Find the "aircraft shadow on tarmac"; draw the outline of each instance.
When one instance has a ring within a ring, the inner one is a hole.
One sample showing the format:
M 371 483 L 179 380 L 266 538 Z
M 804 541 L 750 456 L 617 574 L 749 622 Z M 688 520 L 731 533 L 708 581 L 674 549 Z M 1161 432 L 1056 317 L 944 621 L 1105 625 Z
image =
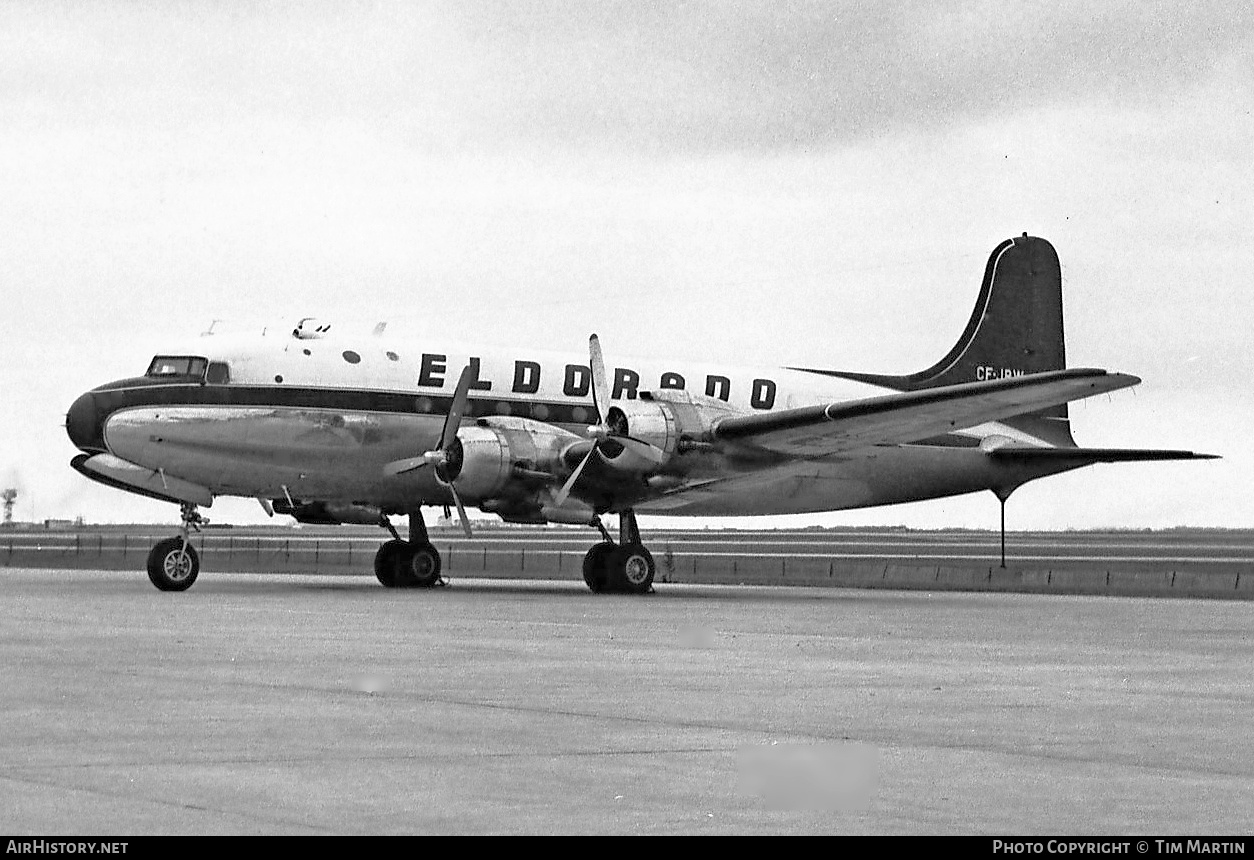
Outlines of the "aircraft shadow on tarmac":
M 630 599 L 632 595 L 594 594 L 586 591 L 582 582 L 559 580 L 515 580 L 491 578 L 449 578 L 446 586 L 405 592 L 381 587 L 371 577 L 327 576 L 294 576 L 289 574 L 259 582 L 257 574 L 230 574 L 206 577 L 200 585 L 204 594 L 254 595 L 258 594 L 371 592 L 392 601 L 405 595 L 417 600 L 431 600 L 453 594 L 473 594 L 524 597 L 559 597 L 583 602 Z M 734 600 L 739 602 L 786 603 L 856 599 L 898 603 L 935 600 L 959 595 L 902 591 L 832 588 L 824 587 L 678 583 L 660 583 L 646 598 L 665 600 Z

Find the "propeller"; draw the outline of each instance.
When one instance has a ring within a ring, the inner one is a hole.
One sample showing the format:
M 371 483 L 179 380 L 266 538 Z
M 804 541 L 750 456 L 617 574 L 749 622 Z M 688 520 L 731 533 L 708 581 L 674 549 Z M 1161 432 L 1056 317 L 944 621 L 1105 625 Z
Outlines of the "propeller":
M 594 332 L 589 339 L 589 365 L 591 373 L 591 390 L 593 405 L 597 418 L 597 424 L 588 427 L 588 435 L 596 441 L 579 463 L 555 496 L 555 506 L 560 507 L 565 502 L 588 462 L 598 450 L 606 450 L 612 445 L 618 445 L 647 460 L 659 465 L 664 461 L 664 453 L 647 442 L 626 436 L 626 426 L 609 422 L 609 413 L 602 399 L 608 397 L 609 392 L 603 356 L 598 337 Z
M 446 416 L 437 448 L 423 453 L 421 456 L 394 461 L 386 464 L 383 470 L 385 475 L 394 476 L 418 470 L 427 466 L 433 466 L 438 480 L 448 487 L 457 509 L 462 527 L 467 537 L 471 537 L 472 533 L 463 504 L 455 486 L 455 478 L 460 471 L 462 456 L 462 448 L 457 432 L 468 403 L 468 391 L 477 374 L 475 366 L 469 363 L 463 370 L 456 385 L 449 412 Z

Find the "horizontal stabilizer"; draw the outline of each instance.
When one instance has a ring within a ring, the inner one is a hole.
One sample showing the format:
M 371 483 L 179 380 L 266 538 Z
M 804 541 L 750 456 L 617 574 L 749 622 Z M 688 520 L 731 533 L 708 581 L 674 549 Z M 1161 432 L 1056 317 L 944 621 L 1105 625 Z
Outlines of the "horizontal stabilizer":
M 1218 455 L 1196 453 L 1190 451 L 1163 449 L 1119 449 L 1066 447 L 1062 448 L 1046 448 L 1006 446 L 989 451 L 989 455 L 997 460 L 1025 463 L 1055 462 L 1082 465 L 1101 463 L 1190 460 L 1219 459 Z

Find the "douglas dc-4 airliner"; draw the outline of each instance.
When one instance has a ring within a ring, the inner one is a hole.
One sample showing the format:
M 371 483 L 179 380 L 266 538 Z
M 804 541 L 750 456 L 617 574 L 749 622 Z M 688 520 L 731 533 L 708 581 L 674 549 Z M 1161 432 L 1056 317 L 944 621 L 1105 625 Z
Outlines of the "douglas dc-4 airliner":
M 1103 370 L 1065 367 L 1060 262 L 1050 242 L 1026 235 L 999 244 L 988 261 L 976 306 L 960 339 L 938 363 L 915 374 L 891 375 L 809 368 L 736 368 L 659 359 L 616 359 L 607 367 L 595 334 L 587 356 L 563 355 L 528 346 L 508 349 L 392 339 L 381 326 L 375 333 L 346 339 L 310 318 L 281 333 L 250 337 L 202 336 L 185 348 L 156 355 L 143 376 L 104 384 L 80 396 L 67 411 L 66 432 L 82 453 L 71 460 L 76 471 L 106 485 L 181 505 L 182 534 L 155 544 L 148 558 L 148 576 L 159 590 L 186 590 L 198 576 L 200 562 L 188 534 L 203 521 L 197 509 L 221 495 L 258 498 L 264 508 L 306 523 L 370 523 L 392 533 L 375 556 L 374 572 L 384 587 L 428 587 L 441 582 L 441 557 L 428 538 L 421 507 L 454 505 L 467 531 L 467 503 L 512 523 L 582 524 L 598 529 L 602 538 L 586 554 L 582 574 L 592 592 L 644 593 L 651 589 L 656 565 L 637 528 L 637 513 L 683 516 L 795 514 L 882 505 L 990 490 L 1002 501 L 1027 481 L 1101 462 L 1202 459 L 1209 456 L 1178 450 L 1082 448 L 1072 440 L 1066 403 L 1138 384 L 1138 377 Z M 408 514 L 409 538 L 403 541 L 388 517 Z M 601 521 L 607 512 L 619 515 L 617 542 Z

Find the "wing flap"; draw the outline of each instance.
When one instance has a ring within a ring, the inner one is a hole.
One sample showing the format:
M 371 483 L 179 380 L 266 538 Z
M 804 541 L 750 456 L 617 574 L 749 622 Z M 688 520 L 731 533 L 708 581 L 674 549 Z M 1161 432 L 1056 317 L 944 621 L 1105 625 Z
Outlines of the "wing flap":
M 1135 385 L 1141 381 L 1134 376 L 1084 367 L 1009 378 L 941 387 L 832 404 L 726 418 L 718 423 L 713 433 L 717 439 L 798 457 L 824 456 L 872 445 L 903 444 Z

